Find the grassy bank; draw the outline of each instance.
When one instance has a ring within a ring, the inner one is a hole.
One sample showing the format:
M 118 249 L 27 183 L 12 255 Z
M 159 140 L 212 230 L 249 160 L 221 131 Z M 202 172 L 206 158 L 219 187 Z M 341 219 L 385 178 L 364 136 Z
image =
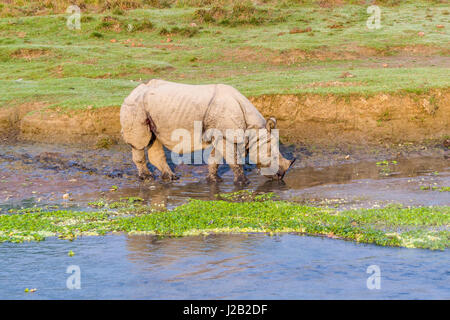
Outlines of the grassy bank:
M 68 14 L 64 13 L 67 3 L 63 1 L 35 2 L 20 5 L 20 1 L 12 1 L 0 8 L 0 106 L 15 106 L 44 100 L 47 106 L 82 109 L 120 105 L 127 94 L 141 81 L 157 78 L 189 83 L 208 83 L 219 82 L 233 85 L 245 94 L 254 96 L 275 93 L 365 94 L 402 91 L 422 92 L 432 88 L 448 88 L 450 84 L 448 76 L 449 5 L 430 1 L 378 1 L 382 11 L 380 29 L 367 29 L 366 22 L 368 17 L 366 5 L 359 5 L 357 1 L 271 1 L 255 5 L 249 2 L 239 5 L 231 1 L 211 1 L 209 6 L 204 6 L 201 1 L 151 1 L 144 4 L 139 1 L 110 1 L 104 6 L 95 1 L 80 1 L 81 13 L 81 30 L 70 30 L 66 25 Z
M 437 207 L 405 208 L 392 206 L 382 209 L 364 209 L 353 211 L 340 211 L 311 207 L 283 201 L 274 201 L 265 195 L 253 197 L 250 202 L 237 202 L 233 199 L 210 201 L 193 200 L 170 211 L 158 211 L 140 204 L 140 199 L 134 199 L 108 204 L 102 201 L 93 204 L 102 210 L 87 212 L 65 211 L 26 210 L 0 215 L 0 241 L 20 242 L 25 241 L 43 240 L 47 237 L 56 236 L 66 239 L 73 239 L 78 236 L 95 235 L 102 235 L 113 232 L 121 232 L 129 234 L 151 234 L 165 236 L 203 235 L 218 233 L 240 233 L 244 232 L 273 233 L 291 232 L 342 239 L 385 246 L 393 246 L 415 248 L 442 249 L 449 248 L 449 219 L 450 207 Z

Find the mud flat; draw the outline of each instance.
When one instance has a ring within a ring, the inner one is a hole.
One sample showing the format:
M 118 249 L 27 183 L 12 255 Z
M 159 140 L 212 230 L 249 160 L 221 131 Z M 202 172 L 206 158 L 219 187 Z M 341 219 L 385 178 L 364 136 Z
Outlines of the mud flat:
M 291 95 L 263 95 L 249 98 L 265 117 L 274 116 L 279 120 L 279 126 L 282 143 L 287 143 L 326 146 L 335 146 L 341 144 L 357 145 L 361 144 L 374 145 L 382 143 L 424 143 L 434 140 L 438 142 L 447 139 L 450 134 L 450 89 L 435 89 L 425 93 L 401 93 L 366 96 L 356 94 L 346 96 L 313 94 Z M 0 108 L 0 133 L 4 140 L 11 139 L 26 141 L 53 143 L 86 143 L 94 145 L 103 141 L 121 142 L 119 116 L 120 107 L 116 106 L 78 110 L 48 108 L 43 101 L 10 108 L 6 107 Z
M 174 169 L 180 179 L 174 182 L 164 182 L 157 176 L 156 180 L 142 181 L 138 179 L 128 146 L 117 145 L 107 149 L 79 148 L 54 144 L 30 143 L 21 142 L 12 144 L 0 144 L 0 213 L 5 213 L 11 208 L 56 205 L 66 208 L 88 209 L 88 203 L 102 199 L 109 201 L 115 201 L 125 197 L 139 197 L 152 206 L 170 208 L 186 203 L 189 199 L 214 200 L 219 193 L 234 192 L 240 190 L 233 184 L 232 173 L 227 165 L 220 166 L 219 172 L 224 181 L 217 185 L 206 184 L 207 165 L 178 165 Z M 445 153 L 440 155 L 434 150 L 419 150 L 406 156 L 397 156 L 397 153 L 380 153 L 374 158 L 364 155 L 352 154 L 348 160 L 341 154 L 333 154 L 313 153 L 305 147 L 293 149 L 283 147 L 281 151 L 299 159 L 286 176 L 283 183 L 273 182 L 258 174 L 255 168 L 246 166 L 246 174 L 252 183 L 245 188 L 261 193 L 273 192 L 283 200 L 294 201 L 309 205 L 348 209 L 379 207 L 394 204 L 401 204 L 407 206 L 434 206 L 450 205 L 448 192 L 439 192 L 440 188 L 450 186 L 449 163 Z M 64 199 L 63 194 L 69 194 L 68 198 Z

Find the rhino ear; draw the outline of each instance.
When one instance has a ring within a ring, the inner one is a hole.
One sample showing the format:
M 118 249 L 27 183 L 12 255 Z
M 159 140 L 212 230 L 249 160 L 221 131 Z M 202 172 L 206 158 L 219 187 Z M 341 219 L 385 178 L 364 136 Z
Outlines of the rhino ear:
M 266 124 L 266 128 L 269 132 L 273 129 L 276 128 L 276 119 L 273 117 L 271 117 L 267 119 Z

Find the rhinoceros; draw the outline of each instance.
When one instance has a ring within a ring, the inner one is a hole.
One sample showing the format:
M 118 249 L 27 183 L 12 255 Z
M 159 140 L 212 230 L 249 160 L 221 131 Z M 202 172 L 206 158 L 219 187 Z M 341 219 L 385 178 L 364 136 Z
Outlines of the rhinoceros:
M 273 147 L 273 130 L 276 126 L 276 121 L 273 117 L 266 120 L 249 100 L 237 90 L 231 86 L 222 84 L 192 85 L 177 83 L 156 79 L 152 79 L 148 83 L 142 84 L 135 88 L 122 104 L 120 112 L 121 133 L 124 141 L 132 147 L 132 158 L 137 168 L 139 179 L 154 178 L 148 169 L 144 149 L 148 148 L 148 159 L 162 174 L 162 178 L 173 180 L 177 178 L 167 163 L 163 146 L 179 154 L 185 154 L 211 147 L 211 155 L 208 160 L 208 166 L 209 172 L 207 180 L 211 182 L 217 182 L 222 180 L 218 174 L 218 168 L 223 158 L 229 164 L 234 174 L 234 183 L 245 185 L 248 181 L 244 174 L 242 162 L 236 161 L 238 148 L 230 153 L 227 146 L 239 143 L 245 147 L 246 155 L 252 146 L 258 145 L 259 151 L 264 146 L 270 155 L 249 156 L 260 169 L 267 169 L 277 162 L 275 170 L 264 174 L 273 179 L 282 179 L 295 160 L 287 160 L 279 152 L 277 144 Z M 243 139 L 237 138 L 230 143 L 225 131 L 249 132 L 251 128 L 266 135 L 255 135 L 251 138 L 245 134 Z M 179 136 L 180 132 L 193 135 L 195 139 L 187 139 L 181 143 L 173 136 Z M 194 133 L 198 128 L 201 132 L 200 136 Z M 217 133 L 223 133 L 218 138 Z M 208 136 L 207 132 L 214 133 Z

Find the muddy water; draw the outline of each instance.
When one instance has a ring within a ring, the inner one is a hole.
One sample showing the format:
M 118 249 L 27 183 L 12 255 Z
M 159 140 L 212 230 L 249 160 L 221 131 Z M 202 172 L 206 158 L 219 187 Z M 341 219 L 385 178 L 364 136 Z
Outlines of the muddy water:
M 138 181 L 128 146 L 116 146 L 109 150 L 84 149 L 42 144 L 0 145 L 0 208 L 16 207 L 43 206 L 49 204 L 57 204 L 68 207 L 87 207 L 87 203 L 101 198 L 108 199 L 117 199 L 128 196 L 138 196 L 152 204 L 163 205 L 171 207 L 184 203 L 188 198 L 207 199 L 214 199 L 217 193 L 240 190 L 233 183 L 232 173 L 227 166 L 222 166 L 220 172 L 224 181 L 217 185 L 210 185 L 205 182 L 207 171 L 207 165 L 179 165 L 174 169 L 181 179 L 175 182 L 164 182 L 158 177 L 153 181 Z M 291 169 L 283 182 L 270 181 L 259 175 L 255 169 L 247 167 L 247 175 L 252 183 L 245 188 L 263 192 L 274 192 L 283 199 L 292 200 L 319 205 L 330 205 L 344 208 L 380 206 L 390 203 L 400 203 L 406 205 L 441 205 L 450 204 L 448 192 L 430 191 L 421 190 L 420 186 L 436 186 L 441 187 L 450 185 L 450 161 L 442 157 L 426 157 L 407 159 L 392 159 L 387 166 L 377 165 L 375 161 L 370 161 L 319 167 L 302 167 L 301 154 L 296 167 Z M 69 199 L 63 199 L 63 194 L 69 194 Z M 111 190 L 113 186 L 117 187 L 116 191 Z
M 177 299 L 254 299 L 258 298 L 279 299 L 354 299 L 376 298 L 410 299 L 450 298 L 450 255 L 448 251 L 440 252 L 412 249 L 387 248 L 336 240 L 285 234 L 277 237 L 250 234 L 226 236 L 190 237 L 179 239 L 116 235 L 103 237 L 84 237 L 72 242 L 51 239 L 38 243 L 0 243 L 0 298 L 21 299 L 72 298 Z M 63 207 L 88 208 L 87 203 L 101 198 L 116 199 L 126 196 L 138 196 L 153 204 L 162 204 L 171 207 L 181 204 L 189 198 L 214 199 L 216 193 L 238 190 L 232 183 L 232 175 L 225 165 L 221 170 L 225 182 L 212 187 L 205 182 L 206 166 L 177 166 L 176 171 L 181 179 L 168 184 L 159 180 L 139 182 L 127 147 L 117 146 L 109 150 L 86 150 L 61 146 L 18 144 L 0 146 L 0 207 L 4 213 L 10 208 L 52 205 L 57 204 Z M 449 192 L 420 190 L 420 186 L 450 186 L 450 174 L 449 161 L 443 157 L 422 157 L 409 159 L 399 158 L 385 166 L 372 161 L 332 166 L 303 167 L 301 162 L 289 172 L 283 183 L 269 182 L 254 171 L 246 172 L 252 183 L 246 188 L 264 192 L 276 192 L 281 198 L 314 205 L 344 208 L 383 206 L 394 202 L 409 205 L 450 205 Z M 81 290 L 69 290 L 66 286 L 67 275 L 66 270 L 69 265 L 78 265 L 81 271 Z M 371 265 L 378 265 L 381 270 L 381 290 L 368 290 L 366 268 Z M 37 288 L 37 292 L 25 294 L 23 288 Z M 74 258 L 67 255 L 69 250 L 76 252 Z M 70 194 L 69 199 L 62 199 L 65 192 Z M 117 191 L 110 191 L 112 186 L 118 186 Z

